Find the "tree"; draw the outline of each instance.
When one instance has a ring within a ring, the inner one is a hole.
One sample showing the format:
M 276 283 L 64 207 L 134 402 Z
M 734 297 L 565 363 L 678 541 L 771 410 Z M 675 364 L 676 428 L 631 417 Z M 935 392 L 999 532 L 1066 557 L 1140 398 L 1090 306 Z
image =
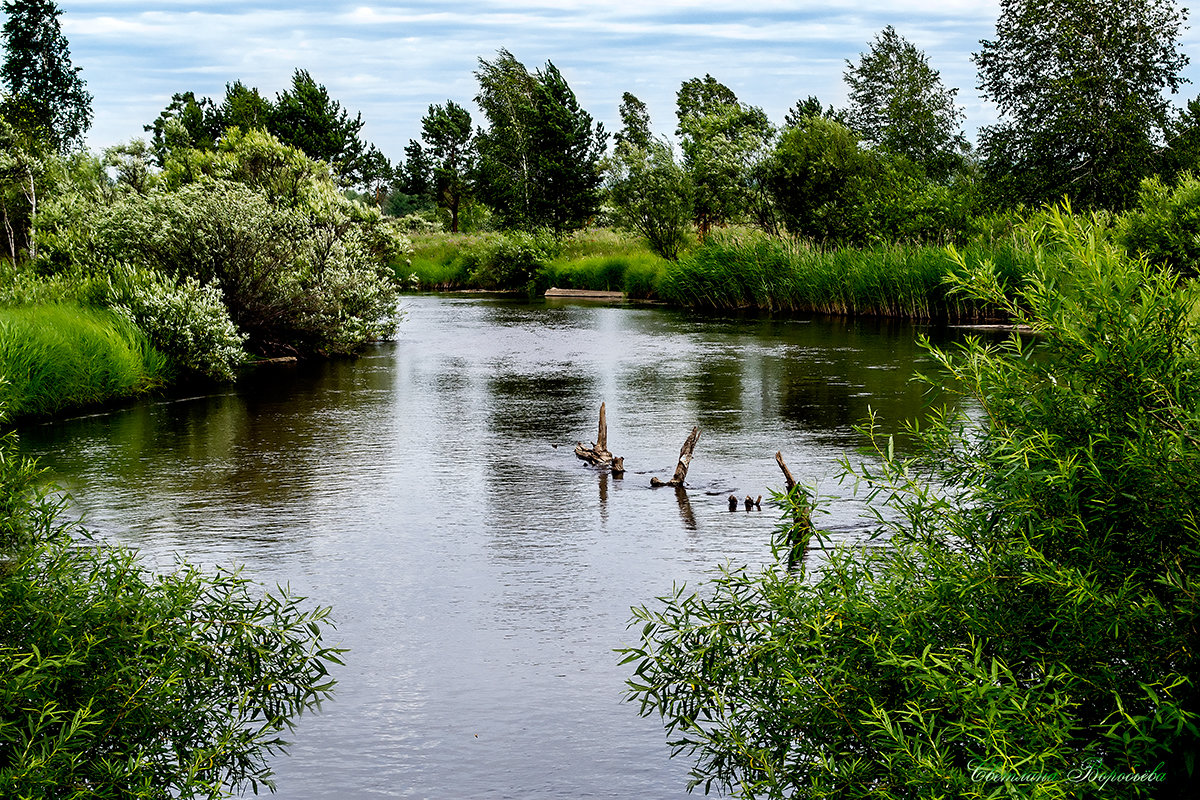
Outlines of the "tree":
M 684 170 L 676 161 L 671 144 L 665 139 L 649 139 L 644 147 L 632 144 L 632 139 L 626 138 L 616 147 L 616 154 L 609 167 L 609 193 L 616 211 L 617 223 L 646 237 L 652 250 L 668 260 L 676 260 L 685 242 L 692 214 L 691 201 L 691 187 Z
M 476 75 L 481 90 L 475 99 L 488 121 L 488 130 L 480 130 L 477 137 L 479 190 L 482 198 L 496 213 L 503 227 L 529 227 L 532 223 L 532 209 L 534 182 L 533 154 L 529 129 L 533 111 L 533 92 L 536 80 L 508 50 L 501 48 L 491 63 L 481 57 Z
M 285 144 L 298 148 L 312 158 L 330 164 L 338 178 L 349 185 L 362 185 L 365 181 L 362 159 L 366 152 L 366 143 L 358 136 L 364 124 L 360 113 L 352 118 L 339 102 L 332 99 L 324 86 L 318 84 L 306 70 L 298 69 L 293 73 L 292 88 L 277 95 L 271 132 Z
M 642 101 L 629 92 L 624 92 L 618 112 L 622 123 L 622 129 L 615 135 L 615 147 L 619 151 L 624 147 L 647 148 L 651 143 L 650 119 L 647 107 Z
M 824 117 L 808 116 L 782 134 L 773 154 L 765 179 L 784 224 L 789 231 L 823 244 L 862 243 L 873 226 L 869 225 L 871 197 L 880 173 L 878 160 L 860 147 L 854 133 L 846 127 Z
M 26 131 L 17 129 L 0 114 L 0 217 L 3 227 L 5 249 L 14 264 L 23 249 L 31 260 L 37 257 L 37 225 L 39 196 L 49 157 L 44 151 L 42 143 Z
M 473 130 L 470 114 L 466 109 L 448 100 L 444 106 L 431 105 L 427 114 L 422 121 L 423 138 L 427 146 L 425 152 L 435 160 L 432 171 L 438 205 L 450 212 L 451 232 L 457 233 L 459 229 L 459 212 L 463 202 L 469 193 L 469 177 L 475 169 L 475 155 L 473 145 Z
M 151 124 L 144 126 L 144 131 L 152 133 L 151 146 L 156 155 L 159 167 L 164 165 L 172 150 L 190 148 L 210 150 L 214 148 L 227 126 L 221 110 L 209 97 L 197 98 L 192 91 L 174 94 L 170 103 Z
M 224 99 L 219 109 L 219 115 L 224 127 L 237 127 L 244 131 L 255 130 L 272 130 L 275 114 L 275 106 L 269 99 L 262 96 L 256 88 L 248 88 L 240 80 L 227 85 Z
M 885 547 L 835 548 L 808 524 L 809 500 L 800 489 L 778 499 L 784 513 L 776 543 L 778 562 L 759 572 L 725 567 L 701 593 L 678 589 L 652 606 L 633 610 L 639 642 L 624 651 L 633 670 L 628 693 L 645 714 L 661 714 L 674 753 L 695 757 L 692 784 L 749 797 L 905 798 L 1014 796 L 1013 783 L 1035 782 L 1038 797 L 1191 797 L 1198 774 L 1200 702 L 1193 678 L 1200 669 L 1200 632 L 1194 624 L 1200 557 L 1196 534 L 1200 499 L 1200 353 L 1193 287 L 1118 250 L 1094 221 L 1051 210 L 1031 242 L 1032 266 L 1015 299 L 1006 295 L 993 265 L 958 262 L 959 290 L 1008 312 L 1040 334 L 990 345 L 973 338 L 948 351 L 929 348 L 938 372 L 926 380 L 938 391 L 971 398 L 908 429 L 917 448 L 907 457 L 895 441 L 868 427 L 876 451 L 871 464 L 845 465 L 850 477 L 868 487 Z M 785 558 L 814 534 L 820 560 L 791 573 Z
M 607 134 L 579 104 L 575 95 L 557 68 L 549 62 L 538 72 L 533 97 L 533 115 L 530 128 L 530 140 L 534 156 L 535 193 L 532 204 L 534 225 L 548 227 L 557 235 L 584 227 L 599 211 L 601 199 L 600 187 L 603 180 L 600 161 L 604 154 Z
M 1001 201 L 1036 203 L 1067 196 L 1087 207 L 1123 208 L 1134 198 L 1140 180 L 1155 170 L 1158 145 L 1169 123 L 1169 107 L 1163 91 L 1177 92 L 1184 79 L 1179 75 L 1189 58 L 1178 50 L 1178 39 L 1187 13 L 1169 0 L 1053 0 L 1049 3 L 1026 0 L 1002 0 L 995 39 L 981 42 L 981 51 L 975 54 L 982 94 L 998 106 L 1002 122 L 981 130 L 981 146 L 987 178 Z
M 925 168 L 930 175 L 939 178 L 947 176 L 960 161 L 968 146 L 961 132 L 961 126 L 965 116 L 954 100 L 958 89 L 947 89 L 942 83 L 939 72 L 931 68 L 924 53 L 901 36 L 889 25 L 877 35 L 868 53 L 862 54 L 857 65 L 848 61 L 844 78 L 849 87 L 849 106 L 846 123 L 868 144 L 905 157 Z
M 835 110 L 832 105 L 825 107 L 815 95 L 809 95 L 806 99 L 797 101 L 786 114 L 784 124 L 784 128 L 796 127 L 805 119 L 809 117 L 821 117 L 845 124 L 844 114 Z
M 741 105 L 732 90 L 717 81 L 709 74 L 702 79 L 694 78 L 684 82 L 677 94 L 677 114 L 683 161 L 693 187 L 695 221 L 702 237 L 713 227 L 752 212 L 755 168 L 775 133 L 764 112 L 760 108 Z
M 61 12 L 52 0 L 5 0 L 3 7 L 7 17 L 3 30 L 5 60 L 0 69 L 0 79 L 8 94 L 2 111 L 12 125 L 28 129 L 62 155 L 82 145 L 84 135 L 92 123 L 91 96 L 85 89 L 85 83 L 80 76 L 81 68 L 72 66 L 67 41 L 62 34 L 59 19 Z
M 1166 132 L 1166 145 L 1160 153 L 1158 172 L 1164 180 L 1173 183 L 1186 172 L 1196 172 L 1200 167 L 1200 98 L 1193 98 L 1181 109 L 1172 114 L 1169 120 Z
M 476 100 L 490 124 L 476 136 L 479 161 L 477 186 L 481 197 L 496 213 L 504 227 L 528 229 L 548 226 L 558 233 L 583 225 L 598 209 L 601 178 L 599 163 L 607 135 L 582 108 L 560 72 L 551 62 L 533 75 L 507 50 L 501 49 L 492 63 L 481 58 L 476 75 L 481 87 Z

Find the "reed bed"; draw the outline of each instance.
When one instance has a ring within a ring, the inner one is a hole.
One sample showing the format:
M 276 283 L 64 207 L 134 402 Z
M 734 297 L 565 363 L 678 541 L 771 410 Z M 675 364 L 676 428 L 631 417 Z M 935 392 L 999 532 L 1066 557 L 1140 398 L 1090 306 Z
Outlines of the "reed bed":
M 0 309 L 0 402 L 11 417 L 49 415 L 65 409 L 98 404 L 143 393 L 162 384 L 169 368 L 167 358 L 152 347 L 143 333 L 130 322 L 112 312 L 73 305 L 55 304 Z
M 743 235 L 716 235 L 669 266 L 658 285 L 659 296 L 668 302 L 690 307 L 721 309 L 752 308 L 775 311 L 877 316 L 917 319 L 976 319 L 990 316 L 990 310 L 950 294 L 944 281 L 956 265 L 943 247 L 894 245 L 863 249 L 848 248 L 825 251 L 769 236 Z M 1024 263 L 1021 253 L 1009 244 L 967 246 L 963 252 L 968 261 L 990 258 L 1011 286 L 1019 282 Z

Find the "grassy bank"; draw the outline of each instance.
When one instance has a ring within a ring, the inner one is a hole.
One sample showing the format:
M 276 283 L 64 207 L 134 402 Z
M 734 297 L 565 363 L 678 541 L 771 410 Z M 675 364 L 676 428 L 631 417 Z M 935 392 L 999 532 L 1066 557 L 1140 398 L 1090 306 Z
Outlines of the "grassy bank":
M 685 252 L 676 263 L 654 255 L 642 240 L 609 230 L 585 232 L 558 243 L 546 235 L 524 233 L 455 235 L 440 233 L 416 238 L 411 263 L 399 268 L 410 288 L 428 290 L 459 289 L 512 289 L 542 292 L 550 287 L 621 291 L 634 298 L 655 299 L 687 308 L 736 309 L 920 318 L 971 319 L 989 315 L 978 304 L 949 295 L 944 279 L 955 267 L 950 255 L 941 247 L 900 245 L 820 251 L 799 243 L 749 230 L 720 232 Z M 975 244 L 962 249 L 967 261 L 991 259 L 1011 286 L 1016 284 L 1025 268 L 1023 254 L 1009 241 L 991 244 Z
M 12 417 L 49 415 L 68 408 L 94 405 L 142 393 L 161 384 L 166 377 L 167 359 L 150 345 L 145 335 L 130 322 L 111 312 L 73 305 L 55 304 L 0 309 L 0 403 Z

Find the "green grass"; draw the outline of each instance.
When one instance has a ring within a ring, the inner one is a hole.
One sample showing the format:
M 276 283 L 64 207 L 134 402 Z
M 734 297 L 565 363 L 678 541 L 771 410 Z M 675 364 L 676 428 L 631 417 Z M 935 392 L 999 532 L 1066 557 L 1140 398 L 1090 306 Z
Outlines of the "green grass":
M 638 252 L 625 255 L 593 255 L 574 258 L 561 257 L 544 266 L 538 276 L 537 287 L 542 291 L 550 287 L 625 292 L 629 297 L 648 298 L 655 295 L 658 282 L 666 270 L 667 264 L 665 260 L 650 252 Z
M 135 395 L 161 385 L 168 367 L 166 357 L 153 348 L 139 330 L 129 322 L 111 312 L 72 305 L 40 305 L 20 308 L 0 308 L 0 403 L 5 406 L 10 417 L 49 415 L 67 409 L 99 404 L 111 400 Z
M 683 306 L 718 309 L 755 308 L 767 310 L 926 319 L 937 318 L 967 319 L 988 316 L 988 310 L 949 295 L 944 280 L 955 265 L 943 247 L 896 245 L 865 249 L 845 248 L 826 252 L 763 234 L 715 235 L 668 267 L 657 288 L 661 299 Z M 961 250 L 968 262 L 985 258 L 994 260 L 1011 286 L 1018 280 L 1023 270 L 1021 254 L 1009 244 L 972 245 Z
M 535 287 L 542 290 L 551 286 L 628 291 L 631 295 L 645 297 L 652 293 L 654 282 L 664 262 L 650 251 L 643 239 L 611 229 L 594 229 L 575 233 L 557 243 L 553 255 L 542 264 L 529 264 L 531 271 L 537 270 Z M 509 236 L 500 233 L 455 234 L 441 232 L 412 235 L 414 251 L 406 262 L 396 265 L 396 272 L 406 287 L 427 290 L 466 288 L 493 288 L 495 270 L 487 266 Z

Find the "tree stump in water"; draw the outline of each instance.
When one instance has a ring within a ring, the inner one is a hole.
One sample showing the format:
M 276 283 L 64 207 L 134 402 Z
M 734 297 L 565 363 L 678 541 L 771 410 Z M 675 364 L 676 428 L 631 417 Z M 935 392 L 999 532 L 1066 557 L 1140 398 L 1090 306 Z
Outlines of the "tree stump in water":
M 789 547 L 788 570 L 793 570 L 797 562 L 803 559 L 812 536 L 811 511 L 807 494 L 798 484 L 790 472 L 782 456 L 781 451 L 777 451 L 775 458 L 784 475 L 788 497 L 791 503 L 793 521 L 788 530 L 787 543 Z
M 623 475 L 625 470 L 623 457 L 615 457 L 607 448 L 607 437 L 606 408 L 603 402 L 600 407 L 597 439 L 590 448 L 585 448 L 581 442 L 577 443 L 575 450 L 576 456 L 594 466 L 601 467 L 610 467 L 614 476 Z
M 652 487 L 669 486 L 683 486 L 686 476 L 700 432 L 699 426 L 695 426 L 692 430 L 681 449 L 678 463 L 673 478 L 665 482 L 656 477 L 651 478 Z

